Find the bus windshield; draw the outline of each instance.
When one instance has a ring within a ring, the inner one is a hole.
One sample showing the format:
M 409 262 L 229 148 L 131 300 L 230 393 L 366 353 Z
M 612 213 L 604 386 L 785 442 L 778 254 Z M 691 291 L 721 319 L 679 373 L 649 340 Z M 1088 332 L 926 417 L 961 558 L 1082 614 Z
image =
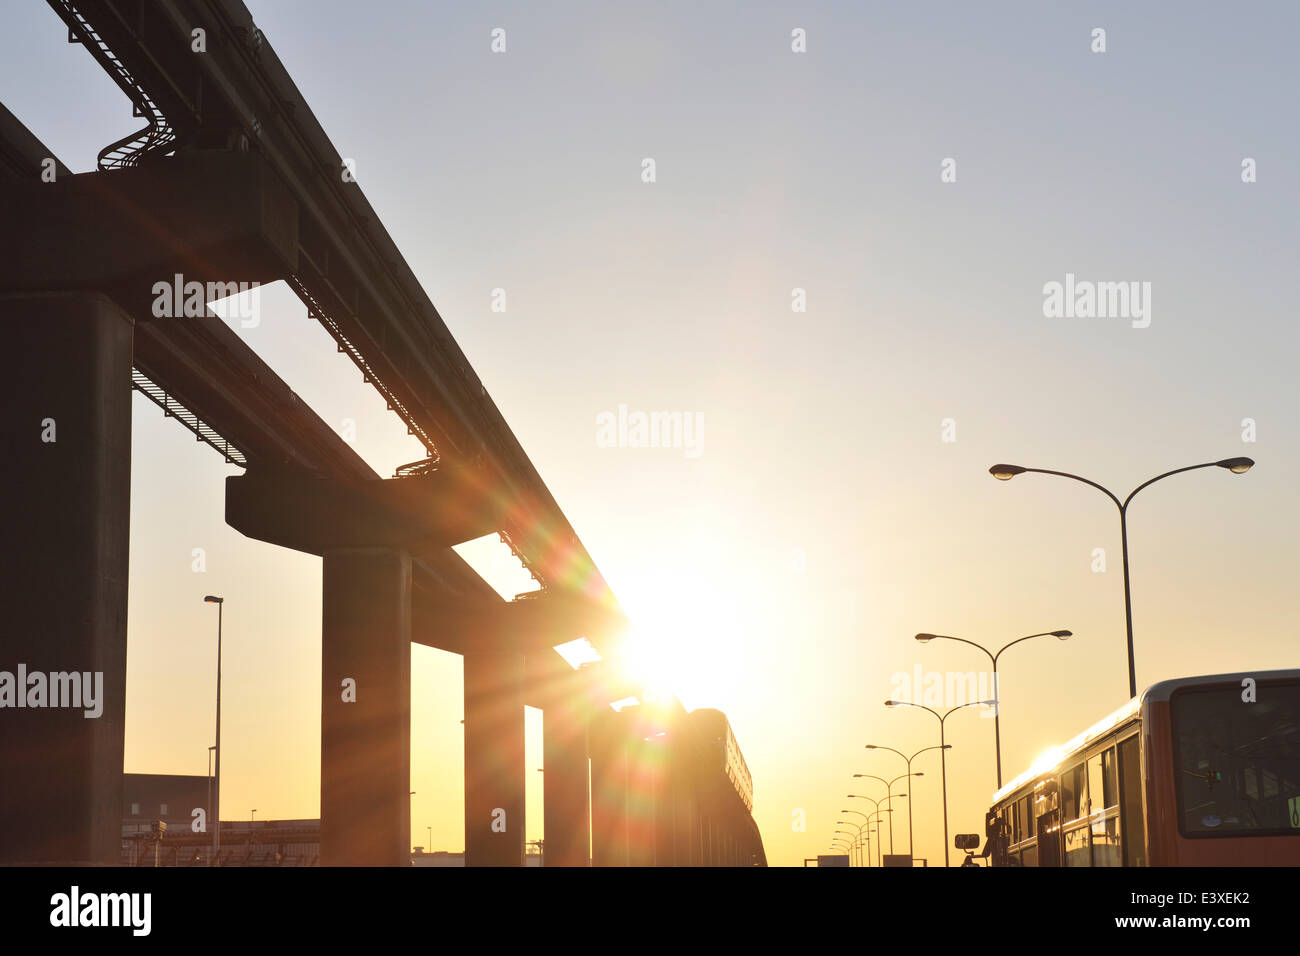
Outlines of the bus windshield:
M 1259 683 L 1252 688 L 1236 684 L 1186 688 L 1175 691 L 1170 700 L 1181 833 L 1188 836 L 1300 833 L 1300 682 Z

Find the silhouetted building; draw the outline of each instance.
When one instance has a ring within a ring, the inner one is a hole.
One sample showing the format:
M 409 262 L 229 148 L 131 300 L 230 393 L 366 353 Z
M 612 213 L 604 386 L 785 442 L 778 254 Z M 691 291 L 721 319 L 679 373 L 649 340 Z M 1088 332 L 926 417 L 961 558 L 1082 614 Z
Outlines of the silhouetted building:
M 160 820 L 166 823 L 168 832 L 183 830 L 189 832 L 196 817 L 194 811 L 201 810 L 206 823 L 210 790 L 208 777 L 191 775 L 123 773 L 123 836 L 150 831 L 153 823 Z
M 133 866 L 207 866 L 211 864 L 214 822 L 209 813 L 210 783 L 208 776 L 124 773 L 121 863 Z M 219 866 L 313 866 L 319 863 L 320 822 L 317 818 L 296 820 L 224 821 L 221 826 Z M 167 826 L 160 834 L 156 826 L 160 821 Z M 202 819 L 202 829 L 195 831 L 195 824 Z

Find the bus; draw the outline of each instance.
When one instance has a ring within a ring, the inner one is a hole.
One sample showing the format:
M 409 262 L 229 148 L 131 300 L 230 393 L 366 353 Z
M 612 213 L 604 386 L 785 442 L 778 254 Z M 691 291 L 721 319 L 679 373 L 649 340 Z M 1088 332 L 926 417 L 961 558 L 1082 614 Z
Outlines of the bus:
M 1194 677 L 1161 681 L 1061 747 L 1054 748 L 994 794 L 986 819 L 985 855 L 992 866 L 1300 866 L 1300 670 L 1278 670 Z

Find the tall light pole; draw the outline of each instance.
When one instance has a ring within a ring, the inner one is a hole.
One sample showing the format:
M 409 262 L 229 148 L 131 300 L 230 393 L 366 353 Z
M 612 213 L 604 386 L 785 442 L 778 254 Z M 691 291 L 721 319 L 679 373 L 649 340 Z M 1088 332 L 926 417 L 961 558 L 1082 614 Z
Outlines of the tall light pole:
M 839 831 L 837 831 L 837 835 L 832 837 L 831 846 L 832 849 L 839 849 L 845 851 L 845 855 L 849 856 L 851 865 L 852 859 L 852 846 L 850 842 L 847 838 L 838 836 Z
M 975 701 L 955 706 L 942 715 L 927 706 L 906 701 L 886 700 L 884 706 L 913 706 L 927 711 L 939 719 L 941 738 L 941 746 L 946 744 L 944 727 L 947 717 L 957 710 L 966 707 L 981 705 L 988 706 L 994 706 L 994 701 Z M 948 827 L 948 805 L 946 787 L 946 745 L 941 750 L 941 769 L 943 800 L 945 867 L 950 866 L 948 851 L 949 832 Z
M 883 838 L 879 831 L 879 819 L 876 822 L 876 829 L 878 837 L 877 842 L 877 868 L 883 867 L 881 846 Z M 886 809 L 873 812 L 871 818 L 876 818 L 883 814 L 889 814 L 889 818 L 892 823 L 892 807 Z M 892 855 L 893 849 L 891 844 L 891 853 Z
M 220 820 L 219 801 L 220 797 L 221 693 L 222 622 L 224 598 L 207 594 L 204 599 L 204 603 L 215 603 L 218 607 L 218 644 L 217 667 L 216 707 L 215 777 L 212 809 L 214 818 L 213 822 L 213 849 L 211 865 L 218 865 L 220 846 Z
M 1027 635 L 1016 639 L 1003 646 L 995 653 L 976 643 L 963 638 L 927 633 L 917 633 L 914 639 L 921 643 L 927 643 L 936 639 L 941 639 L 957 641 L 978 648 L 991 658 L 993 671 L 996 769 L 998 789 L 1002 787 L 1002 776 L 1000 742 L 1000 693 L 997 668 L 999 658 L 1004 651 L 1013 646 L 1024 641 L 1039 637 L 1052 636 L 1062 641 L 1068 640 L 1073 635 L 1071 630 L 1058 630 Z
M 212 772 L 213 753 L 215 750 L 215 746 L 208 746 L 208 795 L 207 802 L 205 806 L 205 814 L 210 816 L 213 810 L 213 785 Z M 205 827 L 209 821 L 205 818 Z
M 857 824 L 852 821 L 837 820 L 835 824 L 840 824 L 854 826 L 857 832 L 856 841 L 855 845 L 859 852 L 858 860 L 861 867 L 862 863 L 861 848 L 861 843 L 863 839 L 862 826 Z
M 859 842 L 860 834 L 856 835 L 847 831 L 837 830 L 835 836 L 841 837 L 848 843 L 850 852 L 850 865 L 854 865 L 855 851 L 859 850 Z
M 897 794 L 890 794 L 881 802 L 864 795 L 848 794 L 848 798 L 858 798 L 868 800 L 878 812 L 891 812 L 889 819 L 890 850 L 892 855 L 894 850 L 892 823 L 892 807 L 884 811 L 880 811 L 879 802 L 889 803 L 892 799 L 908 797 L 904 791 Z M 883 778 L 872 775 L 854 774 L 854 778 L 866 778 L 875 779 L 887 785 L 887 793 L 898 780 L 906 779 L 908 775 L 901 775 L 892 781 L 887 781 Z
M 1251 469 L 1256 462 L 1246 457 L 1236 457 L 1179 468 L 1166 472 L 1140 484 L 1121 502 L 1116 495 L 1101 485 L 1089 479 L 1066 472 L 1001 464 L 990 467 L 989 472 L 997 479 L 1005 481 L 1023 473 L 1038 473 L 1059 476 L 1078 481 L 1100 490 L 1112 500 L 1119 510 L 1120 516 L 1127 642 L 1129 689 L 1130 698 L 1136 697 L 1136 688 L 1129 566 L 1127 542 L 1127 508 L 1134 496 L 1148 486 L 1167 477 L 1189 471 L 1210 467 L 1219 467 L 1236 474 L 1243 474 Z
M 847 809 L 841 809 L 840 814 L 849 814 L 862 816 L 866 822 L 863 826 L 866 827 L 870 824 L 870 819 L 868 815 L 859 811 Z M 867 865 L 869 865 L 870 855 L 870 831 L 868 826 L 867 833 L 867 842 L 866 853 Z
M 950 745 L 933 746 L 922 748 L 914 753 L 910 757 L 893 748 L 877 745 L 867 744 L 864 749 L 879 749 L 892 752 L 905 759 L 908 771 L 908 776 L 922 776 L 923 772 L 912 773 L 910 769 L 911 761 L 921 753 L 936 749 L 944 750 L 949 749 Z M 909 848 L 909 859 L 914 859 L 913 826 L 913 817 L 914 799 L 908 803 L 908 826 Z

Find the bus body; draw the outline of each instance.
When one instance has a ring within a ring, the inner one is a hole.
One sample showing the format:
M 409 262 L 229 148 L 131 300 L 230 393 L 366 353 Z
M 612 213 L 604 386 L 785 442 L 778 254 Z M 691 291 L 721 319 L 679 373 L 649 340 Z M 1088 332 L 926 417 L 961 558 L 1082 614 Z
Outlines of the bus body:
M 995 793 L 986 820 L 986 854 L 993 866 L 1300 866 L 1300 669 L 1193 677 L 1160 682 L 1034 765 Z

